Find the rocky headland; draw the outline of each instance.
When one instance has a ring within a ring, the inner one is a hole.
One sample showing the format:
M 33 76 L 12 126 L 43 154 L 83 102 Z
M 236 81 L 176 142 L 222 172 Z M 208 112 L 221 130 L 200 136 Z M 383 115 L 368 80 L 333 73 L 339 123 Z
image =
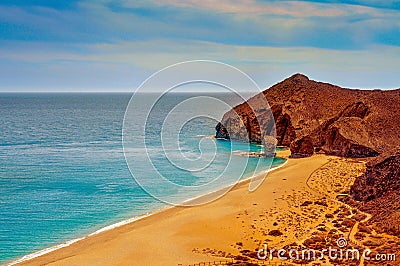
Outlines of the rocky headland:
M 306 157 L 318 154 L 332 155 L 347 158 L 363 158 L 367 162 L 365 172 L 356 178 L 354 183 L 348 192 L 350 196 L 344 199 L 348 203 L 372 214 L 371 222 L 379 229 L 391 234 L 400 234 L 400 145 L 400 89 L 394 90 L 364 90 L 348 89 L 326 83 L 314 81 L 301 74 L 296 74 L 290 77 L 235 107 L 224 115 L 221 121 L 216 127 L 216 137 L 243 141 L 248 140 L 255 143 L 271 143 L 271 135 L 275 136 L 275 144 L 290 147 L 291 157 Z M 265 97 L 270 105 L 265 106 Z

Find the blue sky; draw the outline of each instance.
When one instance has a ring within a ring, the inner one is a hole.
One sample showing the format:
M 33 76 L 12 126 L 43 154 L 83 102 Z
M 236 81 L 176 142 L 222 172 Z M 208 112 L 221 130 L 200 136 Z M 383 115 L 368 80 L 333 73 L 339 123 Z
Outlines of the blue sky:
M 208 0 L 99 0 L 65 1 L 43 0 L 1 0 L 0 8 L 0 91 L 132 91 L 153 72 L 180 61 L 199 59 L 215 60 L 230 64 L 246 72 L 262 87 L 266 87 L 294 73 L 301 72 L 313 79 L 330 82 L 346 87 L 361 88 L 400 88 L 400 0 L 387 1 L 367 0 L 338 1 L 328 0 L 311 1 L 223 0 L 216 1 Z

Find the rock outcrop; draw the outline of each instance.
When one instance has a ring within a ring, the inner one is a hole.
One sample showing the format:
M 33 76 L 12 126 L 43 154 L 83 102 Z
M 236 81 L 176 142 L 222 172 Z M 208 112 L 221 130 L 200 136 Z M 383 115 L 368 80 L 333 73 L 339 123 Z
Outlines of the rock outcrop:
M 383 197 L 389 192 L 398 192 L 400 196 L 400 154 L 396 154 L 387 158 L 380 162 L 372 165 L 368 165 L 365 173 L 359 178 L 355 182 L 351 189 L 351 193 L 354 199 L 358 201 L 369 202 Z
M 352 204 L 364 211 L 372 214 L 373 216 L 370 222 L 374 222 L 378 225 L 376 227 L 381 231 L 395 235 L 400 235 L 400 153 L 388 157 L 376 163 L 370 163 L 367 167 L 366 172 L 355 181 L 350 191 L 352 198 L 348 203 Z
M 276 135 L 277 145 L 289 146 L 293 157 L 301 157 L 310 156 L 315 153 L 322 153 L 339 156 L 359 158 L 393 154 L 393 149 L 397 149 L 400 138 L 399 132 L 400 128 L 399 110 L 400 98 L 400 90 L 383 91 L 379 90 L 363 90 L 347 89 L 325 83 L 313 81 L 301 74 L 295 74 L 234 108 L 225 114 L 221 122 L 216 126 L 217 131 L 216 136 L 222 138 L 262 143 L 264 135 Z M 268 101 L 269 107 L 265 102 L 265 97 Z
M 293 157 L 299 157 L 310 156 L 314 154 L 314 151 L 318 152 L 322 152 L 329 155 L 334 155 L 344 157 L 352 157 L 356 158 L 365 157 L 373 157 L 380 154 L 372 148 L 367 146 L 373 146 L 368 142 L 369 138 L 367 129 L 363 120 L 369 112 L 369 108 L 362 102 L 356 102 L 348 106 L 336 116 L 324 122 L 309 134 L 302 138 L 295 140 L 290 146 Z
M 359 177 L 351 188 L 351 203 L 374 214 L 372 221 L 379 223 L 390 232 L 394 232 L 393 223 L 384 226 L 387 221 L 400 220 L 400 179 L 399 175 L 400 163 L 400 89 L 394 90 L 363 90 L 347 89 L 325 83 L 309 80 L 305 75 L 295 74 L 227 112 L 217 126 L 217 137 L 261 143 L 263 135 L 276 135 L 276 144 L 290 147 L 292 157 L 304 157 L 319 153 L 354 158 L 367 158 L 368 162 L 366 173 Z M 400 233 L 400 224 L 395 232 Z M 265 105 L 265 97 L 270 105 Z

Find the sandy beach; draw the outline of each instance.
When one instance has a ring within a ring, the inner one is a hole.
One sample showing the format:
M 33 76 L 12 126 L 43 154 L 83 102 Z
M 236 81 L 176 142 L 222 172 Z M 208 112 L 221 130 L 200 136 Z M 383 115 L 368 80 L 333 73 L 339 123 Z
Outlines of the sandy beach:
M 202 262 L 230 260 L 246 252 L 256 250 L 264 244 L 280 248 L 292 243 L 303 243 L 320 224 L 330 225 L 328 213 L 339 213 L 343 208 L 340 203 L 330 200 L 338 193 L 348 184 L 362 171 L 365 163 L 321 155 L 315 155 L 309 158 L 289 159 L 284 166 L 269 173 L 263 184 L 254 192 L 248 192 L 248 182 L 238 184 L 228 193 L 218 200 L 205 205 L 194 207 L 174 207 L 120 227 L 91 236 L 69 246 L 18 264 L 21 265 L 180 265 L 185 265 Z M 277 154 L 282 157 L 288 157 L 288 150 Z M 335 182 L 335 177 L 342 178 L 343 183 Z M 333 182 L 323 181 L 323 176 Z

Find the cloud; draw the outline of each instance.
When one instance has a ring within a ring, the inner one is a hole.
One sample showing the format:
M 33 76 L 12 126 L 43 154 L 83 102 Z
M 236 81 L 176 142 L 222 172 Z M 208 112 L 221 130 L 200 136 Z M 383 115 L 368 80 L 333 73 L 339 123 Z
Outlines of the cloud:
M 400 34 L 394 34 L 398 31 L 400 12 L 391 10 L 384 10 L 367 7 L 342 4 L 313 3 L 298 1 L 281 1 L 261 2 L 253 0 L 239 0 L 233 1 L 221 0 L 217 6 L 209 0 L 202 1 L 162 0 L 145 2 L 128 0 L 114 1 L 105 0 L 101 1 L 83 1 L 76 4 L 76 9 L 60 10 L 48 7 L 0 6 L 0 21 L 4 24 L 0 31 L 0 40 L 31 40 L 55 42 L 91 43 L 156 39 L 197 40 L 239 45 L 292 46 L 306 46 L 322 48 L 351 49 L 363 49 L 373 44 L 400 45 Z
M 55 88 L 68 89 L 75 88 L 88 90 L 111 89 L 130 91 L 137 86 L 151 74 L 171 64 L 187 60 L 202 59 L 215 60 L 234 65 L 247 73 L 256 80 L 261 87 L 266 87 L 298 71 L 307 74 L 312 78 L 338 84 L 343 86 L 364 88 L 377 87 L 389 88 L 400 87 L 397 70 L 400 66 L 400 48 L 388 46 L 377 46 L 367 50 L 353 51 L 347 50 L 319 49 L 307 47 L 276 47 L 232 45 L 200 41 L 189 41 L 175 42 L 174 40 L 160 39 L 155 41 L 137 41 L 95 44 L 85 46 L 84 50 L 78 52 L 74 51 L 75 47 L 67 47 L 61 48 L 55 45 L 47 46 L 45 50 L 40 45 L 22 44 L 14 44 L 13 53 L 8 53 L 6 48 L 0 49 L 0 77 L 3 82 L 1 90 L 5 90 L 10 84 L 21 89 L 25 87 L 51 90 Z M 159 49 L 167 46 L 166 50 Z M 25 47 L 30 47 L 30 51 Z
M 246 15 L 267 15 L 302 18 L 313 17 L 342 17 L 363 15 L 373 17 L 382 17 L 389 14 L 395 14 L 395 10 L 387 10 L 383 11 L 376 8 L 378 1 L 336 1 L 322 0 L 318 1 L 276 0 L 265 1 L 249 0 L 220 0 L 217 5 L 213 0 L 196 1 L 198 0 L 154 0 L 150 1 L 152 8 L 170 6 L 181 8 L 203 9 L 212 12 Z M 149 1 L 144 2 L 135 0 L 105 0 L 105 3 L 127 8 L 132 8 L 149 7 Z M 375 2 L 376 5 L 368 4 L 361 4 Z
M 396 10 L 400 10 L 400 1 L 398 0 L 389 0 L 385 1 L 377 0 L 302 0 L 305 2 L 318 3 L 337 4 L 341 4 L 354 5 L 370 7 L 375 8 L 380 8 Z M 286 0 L 289 1 L 299 1 L 297 0 Z
M 0 4 L 0 67 L 1 91 L 10 88 L 85 89 L 116 88 L 127 90 L 137 85 L 153 72 L 171 64 L 186 60 L 201 59 L 219 60 L 237 66 L 256 78 L 260 85 L 273 83 L 295 72 L 303 72 L 315 78 L 334 82 L 344 86 L 363 87 L 397 87 L 400 56 L 400 11 L 395 8 L 398 0 L 383 8 L 375 1 L 368 0 L 340 1 L 290 1 L 220 0 L 217 5 L 213 1 L 175 0 L 103 0 L 99 1 L 83 0 L 68 6 L 48 5 L 35 5 L 36 1 L 13 5 L 8 0 Z

